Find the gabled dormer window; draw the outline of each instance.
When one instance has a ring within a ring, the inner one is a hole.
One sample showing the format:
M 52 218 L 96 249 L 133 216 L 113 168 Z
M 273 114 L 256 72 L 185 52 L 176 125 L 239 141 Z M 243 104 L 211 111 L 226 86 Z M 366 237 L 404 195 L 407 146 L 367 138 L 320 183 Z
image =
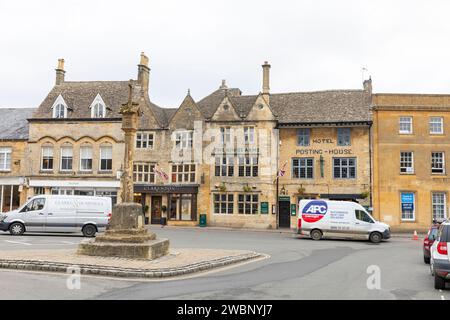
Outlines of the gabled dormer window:
M 53 118 L 66 118 L 67 116 L 67 105 L 62 96 L 60 94 L 57 99 L 55 101 L 52 107 L 53 113 Z
M 97 94 L 96 98 L 95 98 L 90 107 L 91 111 L 91 117 L 94 118 L 104 118 L 106 115 L 106 109 L 105 104 L 103 100 L 99 94 Z

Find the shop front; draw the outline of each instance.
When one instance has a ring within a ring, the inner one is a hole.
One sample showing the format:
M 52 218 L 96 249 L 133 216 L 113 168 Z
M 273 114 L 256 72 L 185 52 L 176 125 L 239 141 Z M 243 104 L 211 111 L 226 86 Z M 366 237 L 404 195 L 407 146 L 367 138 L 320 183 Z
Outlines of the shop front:
M 6 212 L 17 209 L 21 204 L 21 197 L 20 195 L 22 191 L 24 180 L 24 178 L 20 177 L 0 177 L 0 212 Z
M 110 197 L 112 201 L 112 205 L 116 205 L 118 193 L 120 186 L 120 181 L 116 180 L 45 180 L 31 179 L 29 184 L 32 195 L 43 194 L 66 195 L 98 196 Z
M 134 184 L 135 199 L 139 199 L 145 209 L 146 222 L 153 224 L 161 224 L 161 218 L 166 218 L 169 225 L 195 225 L 197 221 L 197 203 L 198 185 L 150 185 Z

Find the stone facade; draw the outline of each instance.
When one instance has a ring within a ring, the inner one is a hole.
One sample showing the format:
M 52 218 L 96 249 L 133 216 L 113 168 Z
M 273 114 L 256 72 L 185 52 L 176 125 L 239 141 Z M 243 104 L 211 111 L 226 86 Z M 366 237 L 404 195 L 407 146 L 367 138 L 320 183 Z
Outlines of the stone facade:
M 374 118 L 373 134 L 374 148 L 373 160 L 374 164 L 374 213 L 376 218 L 389 224 L 396 230 L 426 230 L 433 220 L 441 220 L 448 216 L 449 192 L 448 166 L 445 158 L 450 154 L 450 138 L 447 125 L 450 121 L 450 95 L 400 94 L 375 94 L 373 98 Z M 431 132 L 431 119 L 436 119 L 435 133 Z M 439 159 L 442 153 L 443 163 L 439 164 Z M 436 161 L 436 169 L 432 169 L 432 163 Z M 433 152 L 437 160 L 432 161 Z M 400 121 L 405 123 L 400 129 Z M 412 128 L 409 133 L 408 127 Z M 437 130 L 441 127 L 442 131 Z
M 196 100 L 188 93 L 178 108 L 161 108 L 151 101 L 149 95 L 150 71 L 148 58 L 142 53 L 138 69 L 137 80 L 133 80 L 133 101 L 137 102 L 142 112 L 136 134 L 133 169 L 134 187 L 134 200 L 142 204 L 147 223 L 160 223 L 164 217 L 170 225 L 199 225 L 200 215 L 206 215 L 207 225 L 216 226 L 259 228 L 295 227 L 295 221 L 287 210 L 289 224 L 280 225 L 282 210 L 277 214 L 278 201 L 296 206 L 301 186 L 303 196 L 313 197 L 351 199 L 370 206 L 370 128 L 372 120 L 370 110 L 371 82 L 364 82 L 364 90 L 341 90 L 310 92 L 270 93 L 270 66 L 266 61 L 262 67 L 262 92 L 252 95 L 245 95 L 237 88 L 231 88 L 223 81 L 219 88 L 200 100 Z M 39 193 L 100 195 L 113 197 L 115 202 L 120 202 L 120 175 L 123 170 L 124 138 L 121 123 L 120 106 L 128 100 L 128 81 L 107 81 L 73 82 L 65 80 L 64 61 L 59 60 L 55 85 L 29 120 L 29 136 L 23 159 L 25 175 L 28 181 L 25 193 L 28 197 Z M 356 158 L 355 176 L 348 179 L 333 179 L 332 161 L 337 156 Z M 312 157 L 314 165 L 313 178 L 304 180 L 292 177 L 292 160 L 300 157 Z M 310 129 L 310 146 L 297 146 L 297 131 L 303 128 Z M 350 145 L 337 146 L 337 131 L 342 128 L 350 130 Z M 286 174 L 279 179 L 277 195 L 277 171 L 286 162 Z M 90 147 L 89 160 L 92 164 L 88 170 L 82 170 L 86 163 L 86 146 Z M 107 159 L 102 158 L 100 149 L 109 146 Z M 100 170 L 101 164 L 106 164 L 107 170 Z
M 371 207 L 370 194 L 371 169 L 370 154 L 370 124 L 349 126 L 337 127 L 321 126 L 307 127 L 310 133 L 308 146 L 299 145 L 298 131 L 306 128 L 280 128 L 280 165 L 286 164 L 285 175 L 280 178 L 279 183 L 280 193 L 284 199 L 290 199 L 290 204 L 297 205 L 294 212 L 298 212 L 298 203 L 300 199 L 313 199 L 318 198 L 336 200 L 347 200 L 356 201 L 367 207 Z M 355 175 L 345 176 L 336 177 L 333 170 L 339 170 L 334 163 L 334 159 L 355 159 Z M 338 142 L 338 128 L 344 128 L 350 130 L 350 145 L 340 146 Z M 291 215 L 291 226 L 296 226 L 296 217 Z M 309 161 L 309 163 L 299 163 L 299 161 Z M 307 167 L 312 169 L 302 169 Z
M 24 161 L 27 145 L 28 131 L 28 127 L 26 119 L 30 116 L 35 109 L 23 108 L 8 108 L 1 109 L 0 132 L 0 212 L 5 212 L 18 208 L 26 199 L 26 193 L 23 191 L 26 184 L 26 165 Z

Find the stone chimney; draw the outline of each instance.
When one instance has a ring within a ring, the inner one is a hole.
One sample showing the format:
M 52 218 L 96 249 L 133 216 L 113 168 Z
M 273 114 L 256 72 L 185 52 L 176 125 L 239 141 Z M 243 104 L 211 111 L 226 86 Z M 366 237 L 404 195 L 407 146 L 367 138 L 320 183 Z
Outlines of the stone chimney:
M 226 81 L 224 78 L 221 83 L 221 86 L 218 88 L 223 90 L 228 88 L 227 84 L 226 86 Z
M 364 90 L 365 91 L 369 94 L 371 95 L 372 93 L 372 80 L 370 76 L 368 80 L 364 80 L 363 84 Z
M 149 65 L 149 58 L 142 51 L 140 58 L 140 62 L 138 65 L 138 82 L 141 86 L 144 92 L 148 92 L 149 86 L 149 77 L 150 69 L 148 65 Z
M 55 68 L 56 74 L 56 79 L 55 84 L 58 85 L 62 84 L 65 80 L 64 60 L 65 59 L 58 59 L 58 65 L 56 69 Z
M 263 70 L 263 77 L 262 94 L 268 99 L 270 92 L 270 70 L 271 66 L 270 65 L 266 60 L 262 66 Z

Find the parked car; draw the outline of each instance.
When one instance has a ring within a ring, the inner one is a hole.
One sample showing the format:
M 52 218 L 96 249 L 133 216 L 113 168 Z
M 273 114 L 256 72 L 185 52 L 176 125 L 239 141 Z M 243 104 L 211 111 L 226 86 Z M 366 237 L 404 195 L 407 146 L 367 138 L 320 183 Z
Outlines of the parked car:
M 424 262 L 427 264 L 431 263 L 430 262 L 430 249 L 437 237 L 438 232 L 440 224 L 436 223 L 431 226 L 426 235 L 423 242 L 423 250 Z
M 446 282 L 450 280 L 450 256 L 448 248 L 450 241 L 450 221 L 445 221 L 439 226 L 437 237 L 430 249 L 430 269 L 431 273 L 434 277 L 434 283 L 435 289 L 445 289 Z
M 384 223 L 378 222 L 366 211 L 364 207 L 355 202 L 347 201 L 311 200 L 300 200 L 299 205 L 299 212 L 297 229 L 297 233 L 309 236 L 314 240 L 319 240 L 323 237 L 328 237 L 371 240 L 371 242 L 378 243 L 385 239 L 390 238 L 390 226 Z
M 19 209 L 5 213 L 0 218 L 0 230 L 4 231 L 8 231 L 13 235 L 20 235 L 26 232 L 82 232 L 85 237 L 94 237 L 96 233 L 105 230 L 111 216 L 111 198 L 107 197 L 76 196 L 66 195 L 40 195 L 33 197 Z

